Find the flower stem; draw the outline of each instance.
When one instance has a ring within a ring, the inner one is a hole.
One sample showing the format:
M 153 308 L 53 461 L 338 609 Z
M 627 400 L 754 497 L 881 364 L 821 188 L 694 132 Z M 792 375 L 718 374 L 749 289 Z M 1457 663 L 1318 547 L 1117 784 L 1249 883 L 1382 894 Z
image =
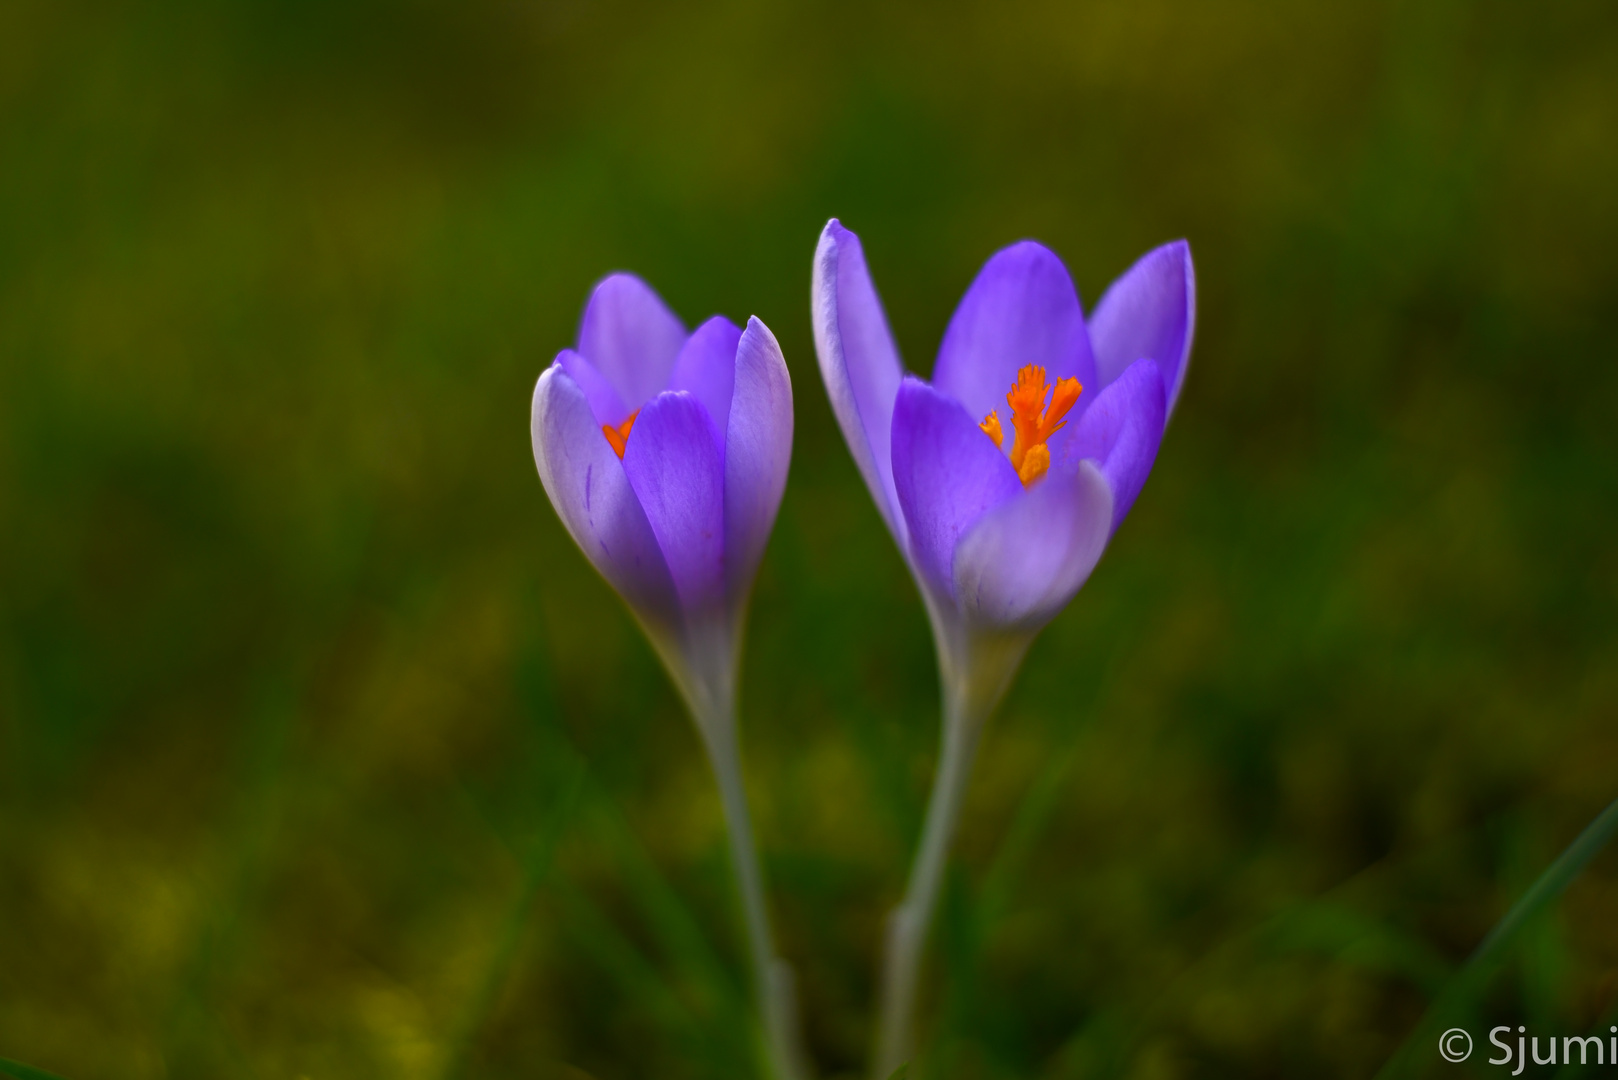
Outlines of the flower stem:
M 983 718 L 966 715 L 956 702 L 946 701 L 942 752 L 921 838 L 903 901 L 889 916 L 881 986 L 880 1022 L 874 1075 L 882 1080 L 910 1059 L 913 1016 L 921 960 L 936 905 L 948 854 L 964 797 Z
M 799 1041 L 795 987 L 792 968 L 775 954 L 766 903 L 762 871 L 757 855 L 740 766 L 734 712 L 727 708 L 721 716 L 697 717 L 718 785 L 730 843 L 732 862 L 743 911 L 755 996 L 761 1012 L 771 1073 L 776 1080 L 804 1080 L 806 1073 Z
M 873 1077 L 883 1080 L 912 1059 L 915 1003 L 921 964 L 979 739 L 986 721 L 1005 692 L 1031 640 L 1031 635 L 978 635 L 953 625 L 930 609 L 940 663 L 942 704 L 942 748 L 922 834 L 903 900 L 889 916 L 880 985 L 878 1038 Z
M 766 902 L 763 876 L 756 850 L 740 764 L 735 703 L 740 618 L 690 620 L 682 631 L 637 613 L 637 617 L 689 708 L 710 761 L 718 785 L 731 849 L 731 860 L 742 905 L 754 995 L 760 1013 L 771 1080 L 807 1080 L 809 1073 L 801 1044 L 793 968 L 775 953 Z

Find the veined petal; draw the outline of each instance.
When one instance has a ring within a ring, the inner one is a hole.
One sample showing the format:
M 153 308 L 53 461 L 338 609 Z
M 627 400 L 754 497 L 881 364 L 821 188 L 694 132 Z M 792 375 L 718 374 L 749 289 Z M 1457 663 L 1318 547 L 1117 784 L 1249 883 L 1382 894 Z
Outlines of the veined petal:
M 556 361 L 584 394 L 598 425 L 618 426 L 624 421 L 630 412 L 610 382 L 581 354 L 573 350 L 564 350 L 556 356 Z
M 729 405 L 724 482 L 725 566 L 727 595 L 734 601 L 743 598 L 750 587 L 778 511 L 788 472 L 794 430 L 792 389 L 789 373 L 774 335 L 760 320 L 751 317 L 734 353 L 734 395 Z
M 679 607 L 674 583 L 661 549 L 620 462 L 604 436 L 584 393 L 558 362 L 546 370 L 538 380 L 532 404 L 531 433 L 536 464 L 546 492 L 569 533 L 604 578 L 636 609 L 667 624 L 678 618 Z
M 1069 458 L 1096 461 L 1112 492 L 1112 530 L 1117 529 L 1139 494 L 1154 463 L 1166 422 L 1165 382 L 1155 361 L 1143 358 L 1130 365 L 1113 383 L 1103 389 L 1078 423 L 1065 452 Z
M 1037 629 L 1061 610 L 1087 579 L 1102 554 L 1111 532 L 1112 494 L 1099 470 L 1087 461 L 1072 472 L 1054 473 L 988 512 L 962 536 L 954 553 L 953 573 L 959 603 L 969 622 L 989 627 Z
M 1095 308 L 1089 326 L 1101 387 L 1111 384 L 1135 361 L 1146 357 L 1156 361 L 1163 377 L 1167 414 L 1171 415 L 1185 378 L 1194 331 L 1195 313 L 1195 276 L 1189 246 L 1183 239 L 1150 251 L 1110 286 Z
M 578 349 L 610 382 L 628 410 L 634 410 L 667 387 L 670 374 L 687 335 L 683 325 L 645 281 L 629 273 L 614 273 L 603 280 L 594 288 L 581 322 Z
M 943 340 L 933 375 L 933 386 L 957 399 L 979 421 L 990 411 L 997 411 L 1006 430 L 1010 430 L 1011 411 L 1006 402 L 1007 391 L 1018 381 L 1018 370 L 1029 365 L 1043 367 L 1050 386 L 1063 378 L 1076 377 L 1088 393 L 1096 382 L 1094 361 L 1077 292 L 1065 266 L 1053 252 L 1034 241 L 1023 241 L 994 254 L 982 268 L 954 313 Z M 1078 406 L 1080 411 L 1088 404 L 1082 396 Z
M 956 594 L 952 569 L 957 540 L 985 514 L 1023 491 L 1022 484 L 1011 464 L 959 402 L 911 376 L 904 380 L 898 392 L 893 421 L 892 455 L 897 498 L 909 530 L 911 557 L 926 581 L 942 595 L 951 598 Z
M 903 368 L 857 236 L 832 218 L 823 231 L 815 257 L 811 288 L 813 330 L 819 365 L 833 409 L 854 458 L 879 509 L 903 551 L 907 550 L 907 532 L 895 492 L 891 450 L 892 419 Z
M 662 392 L 642 407 L 624 452 L 623 469 L 660 547 L 683 606 L 689 612 L 718 606 L 723 594 L 724 490 L 723 460 L 713 435 L 712 419 L 697 398 L 688 392 Z
M 727 428 L 734 387 L 738 344 L 743 332 L 723 316 L 714 316 L 697 328 L 683 346 L 676 360 L 667 389 L 689 391 L 704 405 L 715 425 L 715 435 L 722 445 Z

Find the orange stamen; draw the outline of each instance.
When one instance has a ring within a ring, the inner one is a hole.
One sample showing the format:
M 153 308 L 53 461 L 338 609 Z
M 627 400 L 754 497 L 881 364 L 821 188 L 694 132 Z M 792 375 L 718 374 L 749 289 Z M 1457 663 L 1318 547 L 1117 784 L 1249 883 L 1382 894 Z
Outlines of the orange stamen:
M 997 412 L 990 412 L 978 426 L 990 437 L 997 447 L 1003 446 L 1004 434 Z
M 1012 410 L 1012 422 L 1015 436 L 1009 459 L 1025 486 L 1030 486 L 1048 471 L 1051 459 L 1047 441 L 1067 423 L 1064 418 L 1079 398 L 1083 388 L 1076 378 L 1059 379 L 1053 387 L 1047 387 L 1045 368 L 1029 364 L 1019 370 L 1017 381 L 1007 395 L 1007 401 Z M 1000 446 L 1003 440 L 997 414 L 992 414 L 980 426 Z M 995 423 L 990 431 L 990 419 Z
M 1045 475 L 1049 468 L 1051 460 L 1049 450 L 1045 444 L 1041 443 L 1033 447 L 1025 457 L 1022 465 L 1017 471 L 1025 487 L 1030 486 Z
M 602 429 L 603 433 L 619 458 L 623 459 L 628 438 L 639 411 L 632 412 L 619 426 L 604 425 Z

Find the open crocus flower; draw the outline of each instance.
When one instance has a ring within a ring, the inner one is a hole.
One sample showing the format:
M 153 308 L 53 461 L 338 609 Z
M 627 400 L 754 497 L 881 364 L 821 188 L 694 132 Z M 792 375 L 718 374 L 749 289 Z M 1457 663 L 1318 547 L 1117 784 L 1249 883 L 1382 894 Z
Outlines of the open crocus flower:
M 630 274 L 614 274 L 597 285 L 584 313 L 576 350 L 564 350 L 538 380 L 532 403 L 531 432 L 536 463 L 546 492 L 569 532 L 596 568 L 623 596 L 654 645 L 693 713 L 718 781 L 731 844 L 771 1071 L 780 1080 L 802 1075 L 796 1043 L 791 971 L 774 953 L 739 765 L 735 713 L 736 664 L 747 597 L 782 498 L 794 431 L 789 373 L 773 333 L 756 317 L 743 329 L 716 315 L 689 334 L 648 285 Z
M 1194 324 L 1194 279 L 1189 247 L 1178 241 L 1149 252 L 1107 290 L 1087 323 L 1065 265 L 1047 248 L 1027 240 L 995 253 L 972 283 L 947 327 L 930 384 L 905 373 L 856 235 L 833 219 L 821 234 L 812 277 L 812 319 L 819 364 L 836 417 L 874 499 L 921 588 L 938 646 L 945 715 L 938 774 L 906 896 L 890 922 L 875 1076 L 884 1076 L 908 1058 L 909 1025 L 920 954 L 979 733 L 1033 637 L 1080 589 L 1143 487 L 1185 377 Z
M 1060 610 L 1081 586 L 1144 485 L 1186 371 L 1194 318 L 1194 280 L 1188 246 L 1180 241 L 1149 252 L 1107 291 L 1087 324 L 1067 269 L 1051 251 L 1029 240 L 997 252 L 982 269 L 948 324 L 930 384 L 904 373 L 857 236 L 834 220 L 825 227 L 816 256 L 812 301 L 817 353 L 834 410 L 873 497 L 940 619 L 965 629 L 993 632 L 1035 630 Z

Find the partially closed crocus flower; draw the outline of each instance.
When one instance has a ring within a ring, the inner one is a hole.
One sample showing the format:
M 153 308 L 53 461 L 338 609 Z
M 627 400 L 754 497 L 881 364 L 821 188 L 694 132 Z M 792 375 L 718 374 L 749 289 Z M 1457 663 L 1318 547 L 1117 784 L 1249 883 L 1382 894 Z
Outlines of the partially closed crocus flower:
M 1143 487 L 1185 377 L 1194 323 L 1194 278 L 1188 245 L 1175 242 L 1146 254 L 1107 290 L 1087 323 L 1067 269 L 1049 249 L 1028 240 L 995 253 L 972 283 L 947 327 L 930 384 L 905 373 L 856 235 L 832 220 L 821 234 L 812 277 L 812 318 L 820 367 L 835 414 L 874 499 L 921 587 L 938 646 L 945 717 L 938 775 L 906 897 L 891 919 L 883 977 L 877 1077 L 905 1061 L 919 959 L 979 733 L 1035 635 L 1081 588 Z
M 772 1074 L 780 1080 L 801 1076 L 790 970 L 774 953 L 738 759 L 735 708 L 736 665 L 745 604 L 784 491 L 794 429 L 790 378 L 775 337 L 756 317 L 743 330 L 718 315 L 689 333 L 649 286 L 632 275 L 614 274 L 596 286 L 584 314 L 576 349 L 564 350 L 538 380 L 532 403 L 531 430 L 535 458 L 545 490 L 569 532 L 597 569 L 622 595 L 653 643 L 693 713 L 719 782 Z
M 730 692 L 735 632 L 784 490 L 793 433 L 791 381 L 775 337 L 756 317 L 743 329 L 717 315 L 690 334 L 650 287 L 630 274 L 614 274 L 596 286 L 584 314 L 576 349 L 564 350 L 538 380 L 532 407 L 532 446 L 544 488 L 575 541 L 636 614 L 687 694 L 693 701 L 700 722 Z

